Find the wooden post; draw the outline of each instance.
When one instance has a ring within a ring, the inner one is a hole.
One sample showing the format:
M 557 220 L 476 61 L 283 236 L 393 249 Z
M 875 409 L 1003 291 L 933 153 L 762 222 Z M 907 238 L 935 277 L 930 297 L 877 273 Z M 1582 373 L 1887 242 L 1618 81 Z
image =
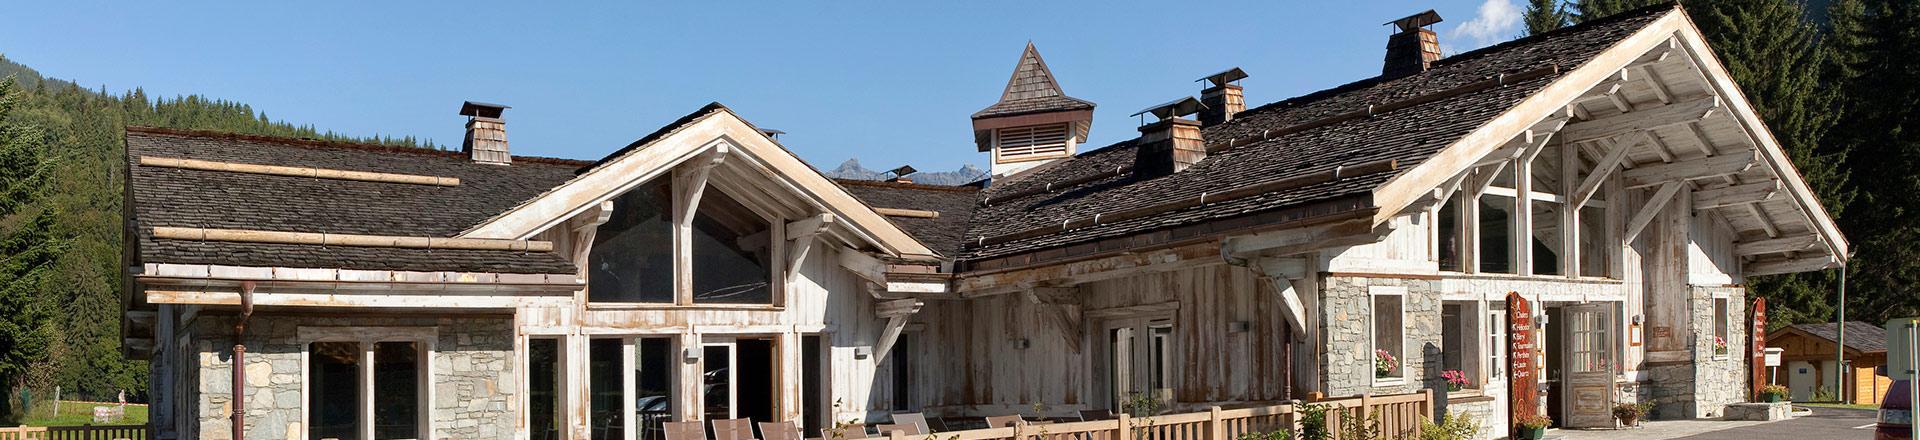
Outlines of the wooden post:
M 1131 434 L 1131 424 L 1130 415 L 1122 411 L 1117 418 L 1117 431 L 1114 440 L 1130 440 L 1134 437 Z
M 1372 413 L 1370 393 L 1364 393 L 1360 395 L 1360 409 L 1358 423 L 1364 424 L 1371 423 L 1370 418 Z
M 1210 429 L 1208 438 L 1214 440 L 1226 440 L 1225 428 L 1221 419 L 1221 408 L 1218 406 L 1210 406 L 1209 411 L 1210 421 L 1209 425 Z

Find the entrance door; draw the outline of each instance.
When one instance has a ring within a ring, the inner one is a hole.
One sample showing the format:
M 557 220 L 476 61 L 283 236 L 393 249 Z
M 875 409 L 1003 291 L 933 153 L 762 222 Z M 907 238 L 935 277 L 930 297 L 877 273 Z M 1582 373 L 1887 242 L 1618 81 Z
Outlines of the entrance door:
M 1162 406 L 1171 400 L 1174 373 L 1172 322 L 1171 318 L 1132 318 L 1107 321 L 1103 335 L 1107 354 L 1106 375 L 1112 405 L 1111 410 L 1117 413 Z
M 1565 306 L 1565 322 L 1563 380 L 1569 393 L 1562 399 L 1563 413 L 1568 416 L 1563 426 L 1579 428 L 1609 427 L 1613 425 L 1611 412 L 1615 372 L 1612 349 L 1612 309 L 1610 304 L 1596 303 Z
M 704 405 L 704 420 L 751 418 L 755 420 L 773 420 L 776 393 L 773 343 L 770 339 L 710 338 L 702 344 L 702 389 Z

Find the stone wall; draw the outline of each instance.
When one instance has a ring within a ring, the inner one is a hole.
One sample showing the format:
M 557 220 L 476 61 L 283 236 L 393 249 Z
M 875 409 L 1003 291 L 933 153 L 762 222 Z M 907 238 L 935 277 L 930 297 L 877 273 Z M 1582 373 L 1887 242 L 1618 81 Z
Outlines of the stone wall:
M 1747 378 L 1745 346 L 1747 331 L 1745 289 L 1737 287 L 1692 287 L 1689 294 L 1688 330 L 1691 334 L 1688 350 L 1692 358 L 1691 362 L 1651 365 L 1647 367 L 1647 383 L 1641 387 L 1641 394 L 1656 404 L 1652 417 L 1665 419 L 1714 418 L 1723 416 L 1726 405 L 1746 401 Z M 1729 315 L 1728 351 L 1723 354 L 1717 352 L 1715 342 L 1714 299 L 1717 294 L 1728 297 Z
M 1321 389 L 1333 397 L 1366 393 L 1391 394 L 1414 392 L 1424 388 L 1444 388 L 1444 381 L 1439 376 L 1441 333 L 1441 301 L 1436 280 L 1391 278 L 1329 277 L 1322 284 L 1319 334 L 1324 335 L 1324 355 L 1321 361 Z M 1371 335 L 1373 325 L 1371 286 L 1399 286 L 1408 288 L 1403 304 L 1404 316 L 1402 321 L 1405 340 L 1403 360 L 1405 382 L 1375 384 Z
M 513 322 L 511 317 L 328 317 L 255 315 L 246 335 L 246 436 L 251 439 L 300 439 L 306 398 L 301 394 L 304 367 L 302 355 L 306 341 L 301 339 L 301 328 L 348 329 L 374 327 L 428 329 L 433 335 L 431 362 L 429 366 L 433 437 L 443 439 L 491 439 L 511 436 L 516 426 L 517 393 L 513 357 Z M 198 423 L 179 428 L 183 437 L 231 440 L 231 357 L 233 317 L 201 315 L 186 336 L 193 352 L 178 366 L 191 370 L 186 394 L 195 407 L 189 410 Z

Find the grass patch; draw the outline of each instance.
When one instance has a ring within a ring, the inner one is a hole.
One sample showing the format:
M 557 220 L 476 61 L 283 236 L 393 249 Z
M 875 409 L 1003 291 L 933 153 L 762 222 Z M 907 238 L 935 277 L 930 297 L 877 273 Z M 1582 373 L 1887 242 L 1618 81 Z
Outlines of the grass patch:
M 96 406 L 115 406 L 116 404 L 100 404 L 80 402 L 64 401 L 60 403 L 59 414 L 53 414 L 53 404 L 49 402 L 38 402 L 29 415 L 20 424 L 28 426 L 75 426 L 93 424 L 93 411 Z M 125 406 L 125 417 L 120 421 L 108 423 L 114 425 L 139 425 L 148 423 L 148 407 L 144 405 L 130 405 Z
M 1833 402 L 1812 402 L 1806 403 L 1798 402 L 1794 402 L 1795 405 L 1811 407 L 1849 409 L 1874 410 L 1878 410 L 1878 405 L 1852 404 L 1845 404 Z

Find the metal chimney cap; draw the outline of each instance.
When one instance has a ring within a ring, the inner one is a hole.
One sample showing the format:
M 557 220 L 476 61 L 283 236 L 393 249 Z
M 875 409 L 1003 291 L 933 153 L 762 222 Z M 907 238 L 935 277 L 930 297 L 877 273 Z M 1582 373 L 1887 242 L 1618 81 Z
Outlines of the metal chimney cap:
M 464 101 L 459 113 L 460 115 L 490 118 L 499 118 L 505 110 L 512 107 L 505 105 L 472 101 Z
M 1402 32 L 1410 31 L 1438 23 L 1443 20 L 1435 10 L 1429 9 L 1430 10 L 1403 18 L 1391 21 L 1383 24 L 1393 24 Z
M 1192 96 L 1188 96 L 1161 104 L 1149 107 L 1129 116 L 1138 116 L 1149 113 L 1162 120 L 1193 114 L 1207 107 L 1197 99 Z
M 1209 81 L 1215 86 L 1223 86 L 1235 81 L 1245 78 L 1249 76 L 1245 71 L 1238 67 L 1233 68 L 1206 76 L 1194 81 Z

